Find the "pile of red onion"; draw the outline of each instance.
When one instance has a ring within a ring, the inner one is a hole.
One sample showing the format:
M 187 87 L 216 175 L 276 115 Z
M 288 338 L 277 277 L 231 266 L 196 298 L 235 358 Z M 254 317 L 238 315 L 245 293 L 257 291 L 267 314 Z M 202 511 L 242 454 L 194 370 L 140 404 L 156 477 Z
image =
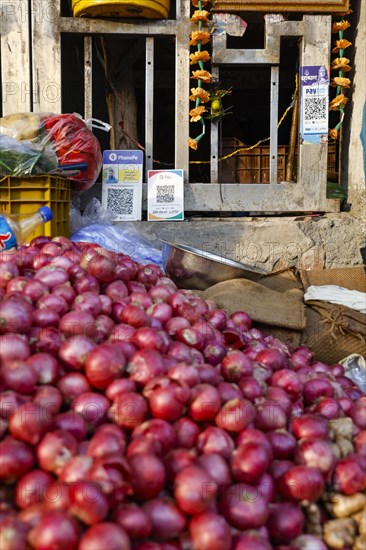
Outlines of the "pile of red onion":
M 307 505 L 318 504 L 322 525 L 329 519 L 323 496 L 330 491 L 349 496 L 366 491 L 366 397 L 345 375 L 343 367 L 316 362 L 308 348 L 289 349 L 284 343 L 253 328 L 250 317 L 242 311 L 228 316 L 213 303 L 205 301 L 186 290 L 181 290 L 154 265 L 140 265 L 127 255 L 114 253 L 88 243 L 73 243 L 67 239 L 39 237 L 17 251 L 0 255 L 0 491 L 0 550 L 297 550 L 320 550 L 328 548 L 321 536 L 308 532 Z M 351 427 L 346 455 L 338 452 L 333 433 L 338 421 L 346 419 Z

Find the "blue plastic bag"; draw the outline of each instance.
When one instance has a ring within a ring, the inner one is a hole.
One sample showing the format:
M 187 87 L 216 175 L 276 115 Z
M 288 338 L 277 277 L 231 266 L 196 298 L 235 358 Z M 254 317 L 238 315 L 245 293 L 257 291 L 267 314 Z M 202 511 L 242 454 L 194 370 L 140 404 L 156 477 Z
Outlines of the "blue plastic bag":
M 152 263 L 163 268 L 162 261 L 162 251 L 158 249 L 143 237 L 127 222 L 119 226 L 108 224 L 92 224 L 81 228 L 72 235 L 71 240 L 74 242 L 90 242 L 95 243 L 109 250 L 119 253 L 123 253 L 128 255 L 137 262 L 144 264 Z

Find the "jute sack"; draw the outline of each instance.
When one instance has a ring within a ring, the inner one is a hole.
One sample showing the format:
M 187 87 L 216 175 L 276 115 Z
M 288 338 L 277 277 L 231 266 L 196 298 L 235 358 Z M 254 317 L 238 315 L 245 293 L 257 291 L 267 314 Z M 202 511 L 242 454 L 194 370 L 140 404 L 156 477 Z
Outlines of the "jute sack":
M 344 306 L 341 306 L 318 301 L 310 301 L 306 310 L 306 327 L 302 334 L 301 345 L 308 347 L 313 351 L 316 360 L 329 364 L 336 363 L 352 353 L 356 353 L 366 357 L 366 315 Z
M 312 285 L 320 286 L 325 285 L 337 285 L 351 290 L 355 290 L 361 292 L 366 292 L 366 272 L 364 267 L 353 267 L 351 268 L 336 268 L 321 270 L 300 270 L 299 273 L 304 290 L 305 291 Z
M 241 310 L 246 311 L 252 318 L 256 326 L 265 334 L 270 334 L 282 340 L 289 345 L 296 347 L 300 344 L 302 332 L 306 324 L 305 307 L 303 303 L 303 294 L 292 282 L 289 286 L 282 281 L 279 285 L 290 289 L 282 293 L 268 288 L 261 284 L 267 276 L 260 282 L 255 282 L 244 279 L 235 279 L 219 283 L 199 293 L 202 298 L 212 300 L 228 314 Z M 267 280 L 268 286 L 276 286 L 273 279 Z

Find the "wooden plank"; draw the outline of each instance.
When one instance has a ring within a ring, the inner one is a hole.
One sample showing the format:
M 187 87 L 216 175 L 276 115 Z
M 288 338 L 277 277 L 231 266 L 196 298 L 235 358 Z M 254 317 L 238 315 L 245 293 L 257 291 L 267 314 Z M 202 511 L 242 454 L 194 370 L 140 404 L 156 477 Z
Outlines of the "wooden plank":
M 62 17 L 60 20 L 60 29 L 62 33 L 79 34 L 87 34 L 102 35 L 109 34 L 124 35 L 146 35 L 150 36 L 167 35 L 175 35 L 183 25 L 180 20 L 165 20 L 161 21 L 153 20 L 143 20 L 127 22 L 123 21 L 117 21 L 101 19 Z
M 91 119 L 93 115 L 93 111 L 92 107 L 93 103 L 92 70 L 92 48 L 93 44 L 91 36 L 85 36 L 84 39 L 84 119 L 87 120 Z
M 61 90 L 61 46 L 60 23 L 60 2 L 53 0 L 31 0 L 32 18 L 32 68 L 34 92 L 33 103 L 33 108 L 34 112 L 46 112 L 61 113 L 62 105 Z
M 232 12 L 239 11 L 264 11 L 268 13 L 293 12 L 301 12 L 303 13 L 310 12 L 333 13 L 344 12 L 348 10 L 350 2 L 349 0 L 270 0 L 216 0 L 214 4 L 213 10 L 223 12 L 228 11 Z
M 30 44 L 28 20 L 29 15 L 28 8 L 28 2 L 24 0 L 12 1 L 3 1 L 0 6 L 1 61 L 2 108 L 3 116 L 24 112 L 30 112 L 32 109 L 32 97 L 30 64 Z

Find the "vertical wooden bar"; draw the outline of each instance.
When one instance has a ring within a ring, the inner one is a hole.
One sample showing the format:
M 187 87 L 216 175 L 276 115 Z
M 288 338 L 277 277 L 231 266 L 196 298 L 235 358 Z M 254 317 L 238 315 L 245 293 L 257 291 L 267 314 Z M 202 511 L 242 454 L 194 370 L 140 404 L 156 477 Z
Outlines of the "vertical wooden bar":
M 219 145 L 220 141 L 220 121 L 211 121 L 211 142 L 210 175 L 210 183 L 218 183 L 219 179 L 219 159 L 220 149 Z M 218 79 L 219 77 L 219 66 L 213 66 L 211 71 L 212 77 Z
M 0 6 L 1 63 L 2 105 L 3 116 L 23 112 L 30 112 L 32 109 L 32 98 L 30 62 L 30 49 L 29 22 L 30 14 L 28 8 L 28 0 L 17 0 L 19 2 L 3 0 Z
M 154 99 L 154 37 L 146 37 L 146 72 L 145 79 L 146 83 L 145 88 L 145 153 L 146 179 L 147 182 L 147 171 L 153 169 L 153 141 L 154 119 L 153 113 Z
M 279 66 L 271 66 L 271 94 L 270 117 L 270 183 L 277 183 L 278 177 L 278 127 L 277 129 L 278 121 L 278 109 L 279 87 Z
M 87 120 L 92 118 L 93 114 L 93 98 L 92 75 L 92 62 L 93 64 L 92 55 L 92 47 L 93 45 L 92 36 L 85 36 L 84 39 L 84 119 Z
M 53 0 L 30 0 L 32 12 L 32 31 L 31 35 L 32 53 L 33 107 L 34 112 L 52 112 L 57 114 L 61 113 L 62 106 L 61 97 L 61 46 L 60 23 L 60 2 Z
M 305 143 L 300 139 L 299 148 L 299 171 L 298 182 L 301 182 L 304 195 L 311 196 L 315 203 L 321 204 L 326 199 L 327 171 L 327 165 L 328 143 L 315 144 Z M 304 35 L 301 48 L 301 66 L 329 66 L 331 51 L 331 16 L 319 16 L 304 16 L 303 22 L 304 26 Z

